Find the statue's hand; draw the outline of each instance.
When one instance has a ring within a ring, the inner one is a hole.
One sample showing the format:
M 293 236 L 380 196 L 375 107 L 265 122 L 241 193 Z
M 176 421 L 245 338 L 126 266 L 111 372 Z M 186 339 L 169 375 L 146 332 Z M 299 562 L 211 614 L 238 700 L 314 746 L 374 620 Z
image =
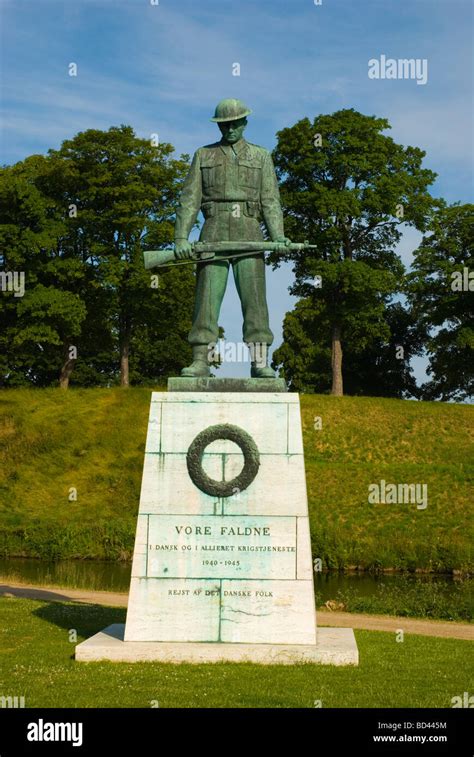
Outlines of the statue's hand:
M 291 240 L 289 238 L 285 237 L 279 237 L 273 241 L 277 242 L 281 247 L 281 251 L 283 251 L 291 244 Z
M 175 242 L 175 257 L 180 260 L 187 259 L 191 259 L 193 256 L 193 249 L 191 243 L 187 240 L 179 240 Z

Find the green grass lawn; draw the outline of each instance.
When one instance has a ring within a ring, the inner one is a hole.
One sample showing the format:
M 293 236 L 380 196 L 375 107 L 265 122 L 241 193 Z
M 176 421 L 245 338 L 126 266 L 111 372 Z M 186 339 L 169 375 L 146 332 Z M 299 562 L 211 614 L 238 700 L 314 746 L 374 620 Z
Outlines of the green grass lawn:
M 303 432 L 313 551 L 329 567 L 361 566 L 367 568 L 430 569 L 440 571 L 472 568 L 474 469 L 474 408 L 470 406 L 371 398 L 308 396 L 302 396 Z M 428 507 L 419 511 L 414 504 L 368 504 L 368 486 L 383 479 L 388 483 L 426 483 L 428 488 Z M 315 429 L 315 419 L 321 417 L 322 430 Z
M 228 707 L 313 708 L 319 699 L 325 708 L 336 707 L 451 707 L 451 699 L 469 690 L 474 651 L 471 642 L 409 635 L 400 643 L 392 633 L 355 631 L 361 660 L 358 667 L 337 667 L 306 664 L 291 666 L 260 666 L 248 663 L 203 665 L 140 663 L 78 663 L 73 658 L 75 644 L 69 640 L 70 629 L 76 629 L 79 642 L 114 622 L 125 622 L 125 610 L 96 606 L 5 598 L 0 600 L 0 696 L 25 696 L 25 707 L 151 707 L 154 700 L 161 707 Z
M 472 569 L 472 544 L 474 460 L 474 410 L 473 406 L 383 399 L 306 395 L 301 398 L 313 552 L 329 568 L 357 567 L 447 571 Z M 149 388 L 60 390 L 54 389 L 1 390 L 0 396 L 0 554 L 55 558 L 129 559 L 132 554 L 150 395 Z M 368 504 L 368 486 L 383 479 L 388 483 L 419 483 L 428 485 L 428 508 L 419 511 L 414 504 Z M 77 489 L 77 501 L 69 501 L 70 487 Z

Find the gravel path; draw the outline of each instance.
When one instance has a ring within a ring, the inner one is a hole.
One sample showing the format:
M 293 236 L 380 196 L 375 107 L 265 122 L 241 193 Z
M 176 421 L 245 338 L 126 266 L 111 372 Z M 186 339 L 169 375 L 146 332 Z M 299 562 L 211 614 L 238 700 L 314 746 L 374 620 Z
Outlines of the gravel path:
M 438 637 L 474 640 L 474 624 L 433 620 L 418 619 L 381 615 L 351 613 L 322 609 L 317 611 L 317 621 L 320 626 L 347 627 L 358 629 L 395 632 L 402 630 L 407 633 Z M 120 607 L 126 607 L 128 602 L 128 594 L 110 592 L 73 589 L 50 588 L 11 583 L 1 583 L 0 588 L 0 597 L 16 597 L 33 599 L 45 601 L 71 601 Z

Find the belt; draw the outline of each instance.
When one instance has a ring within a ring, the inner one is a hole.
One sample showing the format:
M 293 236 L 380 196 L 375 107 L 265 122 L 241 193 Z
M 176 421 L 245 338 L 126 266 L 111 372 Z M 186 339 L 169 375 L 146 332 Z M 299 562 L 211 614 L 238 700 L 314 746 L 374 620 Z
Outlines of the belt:
M 237 205 L 247 208 L 249 215 L 257 215 L 261 210 L 260 203 L 254 200 L 241 199 L 237 200 L 231 200 L 227 201 L 215 200 L 207 200 L 203 202 L 201 208 L 205 217 L 213 215 L 217 212 L 231 212 L 235 211 L 236 204 Z
M 216 210 L 219 212 L 226 211 L 230 211 L 234 210 L 237 204 L 242 205 L 249 201 L 245 200 L 239 200 L 223 201 L 215 200 L 217 201 L 212 201 L 215 205 Z

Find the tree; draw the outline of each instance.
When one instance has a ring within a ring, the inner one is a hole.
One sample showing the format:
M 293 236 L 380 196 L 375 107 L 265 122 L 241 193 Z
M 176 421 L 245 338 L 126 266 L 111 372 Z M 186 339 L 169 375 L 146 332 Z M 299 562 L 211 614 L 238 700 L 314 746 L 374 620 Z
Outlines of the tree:
M 410 363 L 412 356 L 422 354 L 424 330 L 420 328 L 412 312 L 397 302 L 388 306 L 383 314 L 387 328 L 387 338 L 372 341 L 362 348 L 358 334 L 349 332 L 346 339 L 344 383 L 346 394 L 353 395 L 380 396 L 402 398 L 420 396 Z M 331 346 L 325 337 L 329 328 L 324 309 L 315 307 L 311 298 L 298 300 L 293 311 L 286 314 L 283 331 L 284 342 L 273 354 L 273 367 L 278 369 L 292 390 L 308 393 L 330 393 L 332 383 L 331 366 Z
M 27 292 L 18 307 L 19 327 L 13 341 L 14 347 L 20 347 L 26 343 L 41 344 L 43 351 L 49 345 L 60 346 L 62 358 L 59 376 L 59 384 L 61 388 L 67 389 L 77 356 L 77 347 L 70 343 L 81 334 L 82 323 L 86 315 L 86 306 L 78 295 L 52 286 L 48 287 L 38 284 L 35 288 Z
M 157 247 L 171 243 L 173 235 L 173 218 L 179 194 L 180 184 L 187 170 L 186 155 L 179 160 L 172 158 L 173 148 L 170 144 L 153 145 L 150 141 L 136 137 L 131 126 L 110 127 L 107 132 L 92 129 L 78 134 L 71 140 L 64 141 L 59 151 L 50 151 L 50 157 L 57 165 L 62 177 L 62 204 L 71 214 L 68 241 L 95 270 L 97 280 L 108 296 L 110 327 L 118 342 L 120 366 L 120 382 L 124 387 L 130 384 L 130 353 L 132 342 L 138 343 L 140 331 L 148 329 L 150 313 L 150 298 L 158 305 L 159 298 L 153 295 L 150 285 L 150 273 L 144 270 L 142 255 L 145 245 Z M 180 271 L 174 275 L 188 285 L 183 288 L 188 294 L 185 313 L 174 311 L 174 322 L 178 322 L 192 308 L 191 293 L 192 271 Z M 152 317 L 160 319 L 159 310 L 155 307 Z
M 363 115 L 351 109 L 317 117 L 312 122 L 307 118 L 279 132 L 274 159 L 280 181 L 286 233 L 295 241 L 309 240 L 317 245 L 316 253 L 290 253 L 285 257 L 294 261 L 295 282 L 290 291 L 299 297 L 311 299 L 319 313 L 320 337 L 331 349 L 332 394 L 343 394 L 343 345 L 357 335 L 361 351 L 389 338 L 389 330 L 385 318 L 386 306 L 403 286 L 404 267 L 394 249 L 401 236 L 400 227 L 403 223 L 423 229 L 433 201 L 426 189 L 435 179 L 435 173 L 421 167 L 424 152 L 417 148 L 398 145 L 382 132 L 390 127 L 386 119 Z
M 2 169 L 0 176 L 0 205 L 2 221 L 0 227 L 1 267 L 5 276 L 22 276 L 25 290 L 20 293 L 2 292 L 0 303 L 0 349 L 1 359 L 0 382 L 12 385 L 20 385 L 30 382 L 41 385 L 55 377 L 60 367 L 54 346 L 60 347 L 65 372 L 64 344 L 68 338 L 68 328 L 71 336 L 79 333 L 85 309 L 79 298 L 61 288 L 55 287 L 59 265 L 62 280 L 75 279 L 79 273 L 73 261 L 68 261 L 59 255 L 60 240 L 65 231 L 64 214 L 53 198 L 40 189 L 41 180 L 48 184 L 49 168 L 47 159 L 42 156 L 32 156 L 21 163 Z M 73 268 L 72 274 L 68 268 L 69 262 Z
M 431 217 L 429 231 L 414 254 L 413 270 L 408 279 L 408 294 L 414 314 L 429 333 L 427 348 L 429 359 L 427 373 L 433 378 L 423 386 L 425 399 L 466 399 L 474 395 L 474 204 L 448 206 L 442 201 Z
M 174 211 L 187 164 L 187 156 L 173 160 L 171 145 L 152 146 L 148 141 L 136 138 L 131 127 L 112 128 L 107 132 L 89 130 L 64 143 L 59 151 L 50 151 L 47 157 L 33 156 L 13 166 L 4 168 L 0 174 L 0 209 L 3 217 L 0 226 L 0 273 L 4 278 L 20 272 L 25 278 L 25 293 L 21 298 L 10 291 L 0 291 L 0 385 L 49 385 L 58 380 L 65 389 L 70 382 L 85 386 L 108 385 L 119 380 L 126 386 L 130 380 L 130 359 L 134 382 L 147 382 L 176 372 L 189 360 L 190 350 L 186 337 L 191 318 L 194 284 L 192 266 L 184 266 L 158 274 L 144 270 L 142 252 L 145 247 L 160 247 L 172 241 Z M 137 359 L 130 358 L 131 349 L 136 351 Z

